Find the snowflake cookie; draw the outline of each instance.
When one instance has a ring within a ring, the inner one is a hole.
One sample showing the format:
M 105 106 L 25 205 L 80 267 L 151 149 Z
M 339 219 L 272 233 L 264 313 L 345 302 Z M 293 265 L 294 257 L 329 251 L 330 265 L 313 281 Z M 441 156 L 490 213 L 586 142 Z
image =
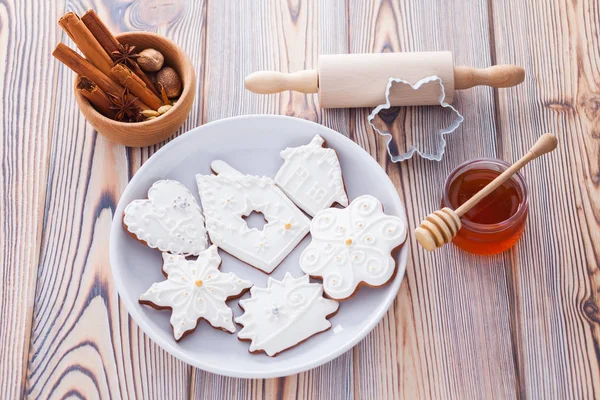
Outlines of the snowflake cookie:
M 134 200 L 124 209 L 123 222 L 126 229 L 151 248 L 156 248 L 162 251 L 179 254 L 190 255 L 197 255 L 207 248 L 207 237 L 202 212 L 192 193 L 181 183 L 173 180 L 160 180 L 153 184 L 148 193 L 148 199 L 142 200 Z
M 296 205 L 313 217 L 317 212 L 327 208 L 336 203 L 346 207 L 348 203 L 348 198 L 345 191 L 340 165 L 335 150 L 323 147 L 325 141 L 320 135 L 316 135 L 309 144 L 293 148 L 287 148 L 280 153 L 285 162 L 274 178 L 276 183 L 291 199 Z
M 237 258 L 267 273 L 271 273 L 308 233 L 310 221 L 275 184 L 271 178 L 241 174 L 223 161 L 214 161 L 210 167 L 219 175 L 196 175 L 199 193 L 206 218 L 206 225 L 211 241 L 220 248 Z M 262 213 L 267 222 L 262 229 L 249 228 L 243 217 L 250 215 L 253 211 Z
M 242 280 L 232 273 L 221 273 L 219 269 L 221 262 L 216 245 L 212 245 L 206 250 L 200 253 L 197 260 L 188 260 L 183 256 L 163 253 L 163 271 L 168 279 L 154 284 L 139 297 L 139 303 L 151 306 L 157 309 L 171 309 L 172 313 L 170 320 L 175 339 L 178 341 L 195 330 L 200 319 L 205 319 L 212 327 L 234 333 L 235 329 L 232 310 L 226 305 L 226 301 L 240 296 L 253 285 L 250 281 Z
M 253 353 L 263 351 L 269 356 L 274 356 L 281 352 L 294 346 L 318 333 L 330 329 L 331 323 L 326 319 L 337 312 L 339 305 L 336 301 L 324 298 L 322 285 L 317 283 L 310 283 L 308 274 L 296 279 L 287 273 L 281 282 L 269 277 L 266 288 L 252 287 L 250 291 L 251 298 L 242 300 L 238 303 L 244 311 L 243 315 L 234 320 L 244 328 L 237 334 L 239 339 L 245 341 L 251 341 L 249 351 Z
M 301 253 L 300 264 L 302 271 L 311 276 L 322 278 L 325 293 L 331 298 L 338 300 L 344 300 L 352 296 L 362 282 L 370 286 L 382 286 L 393 277 L 396 267 L 396 263 L 391 253 L 405 241 L 407 234 L 406 222 L 397 217 L 384 214 L 381 202 L 372 196 L 364 195 L 357 198 L 345 209 L 330 208 L 319 212 L 311 222 L 310 230 L 312 238 L 310 245 Z

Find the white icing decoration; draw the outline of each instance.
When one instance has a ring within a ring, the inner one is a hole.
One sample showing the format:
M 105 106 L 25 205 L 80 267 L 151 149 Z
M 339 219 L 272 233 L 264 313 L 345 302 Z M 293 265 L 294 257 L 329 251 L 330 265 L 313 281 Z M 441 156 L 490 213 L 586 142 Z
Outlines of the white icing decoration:
M 204 225 L 204 218 L 197 202 L 192 193 L 182 183 L 172 180 L 161 180 L 154 183 L 148 192 L 148 199 L 132 201 L 124 210 L 124 222 L 128 230 L 140 240 L 145 241 L 149 247 L 172 253 L 188 255 L 197 255 L 207 248 L 207 237 Z
M 337 311 L 340 303 L 323 297 L 323 288 L 321 284 L 309 282 L 309 277 L 305 275 L 297 279 L 287 273 L 281 282 L 269 277 L 266 288 L 251 287 L 251 298 L 242 300 L 238 303 L 244 310 L 244 314 L 234 320 L 244 327 L 238 334 L 239 339 L 251 339 L 250 352 L 263 350 L 268 356 L 273 356 L 288 348 L 292 347 L 315 334 L 329 329 L 332 325 L 326 318 Z
M 391 278 L 396 268 L 396 263 L 390 252 L 405 241 L 407 233 L 406 225 L 402 219 L 384 214 L 381 202 L 372 196 L 364 195 L 357 198 L 345 209 L 332 208 L 319 212 L 311 222 L 311 230 L 312 241 L 300 257 L 300 268 L 310 276 L 318 276 L 323 278 L 324 291 L 330 297 L 337 300 L 348 299 L 354 292 L 361 281 L 371 286 L 381 286 Z
M 172 309 L 172 314 L 170 319 L 175 339 L 179 340 L 187 332 L 196 328 L 199 319 L 203 318 L 215 328 L 222 328 L 232 333 L 236 330 L 233 321 L 233 314 L 231 308 L 226 305 L 226 300 L 237 296 L 252 285 L 251 281 L 242 280 L 232 273 L 222 273 L 218 270 L 221 262 L 216 245 L 212 245 L 206 250 L 200 253 L 197 260 L 187 260 L 183 255 L 172 255 L 168 253 L 163 253 L 163 270 L 168 277 L 167 280 L 155 283 L 144 293 L 140 296 L 139 300 L 161 307 L 168 307 Z
M 274 179 L 277 185 L 289 196 L 291 200 L 309 215 L 314 216 L 317 212 L 327 208 L 336 202 L 345 207 L 348 205 L 348 198 L 345 191 L 340 165 L 335 150 L 323 147 L 324 141 L 320 135 L 316 135 L 309 144 L 293 148 L 287 148 L 280 153 L 285 160 Z
M 219 175 L 196 175 L 199 192 L 206 219 L 206 227 L 212 242 L 235 257 L 267 273 L 272 272 L 279 264 L 298 244 L 308 234 L 310 221 L 285 195 L 270 178 L 241 174 L 222 161 L 214 161 L 210 167 Z M 267 222 L 261 230 L 249 228 L 243 217 L 248 215 L 253 211 L 262 213 Z
M 344 330 L 342 326 L 339 324 L 335 326 L 333 330 L 334 335 L 338 335 L 340 333 Z

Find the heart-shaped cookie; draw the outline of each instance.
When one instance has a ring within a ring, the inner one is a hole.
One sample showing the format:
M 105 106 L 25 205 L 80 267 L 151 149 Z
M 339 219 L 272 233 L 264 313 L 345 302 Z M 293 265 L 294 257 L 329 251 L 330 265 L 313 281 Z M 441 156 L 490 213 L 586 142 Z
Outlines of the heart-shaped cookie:
M 148 192 L 148 200 L 134 200 L 124 209 L 123 223 L 126 229 L 151 248 L 156 248 L 164 252 L 186 255 L 197 255 L 207 248 L 207 236 L 202 212 L 196 200 L 192 194 L 182 183 L 172 180 L 161 180 L 154 183 Z

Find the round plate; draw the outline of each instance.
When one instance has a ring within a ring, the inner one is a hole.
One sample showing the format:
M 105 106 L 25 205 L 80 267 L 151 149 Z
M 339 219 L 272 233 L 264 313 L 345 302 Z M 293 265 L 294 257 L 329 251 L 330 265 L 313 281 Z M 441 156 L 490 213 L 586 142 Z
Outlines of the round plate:
M 110 237 L 110 263 L 117 289 L 127 309 L 140 328 L 161 347 L 184 362 L 213 373 L 242 378 L 271 378 L 297 373 L 322 365 L 347 351 L 368 334 L 383 317 L 396 296 L 405 272 L 408 246 L 404 245 L 396 255 L 398 269 L 393 281 L 380 288 L 362 287 L 354 297 L 341 303 L 339 312 L 331 318 L 332 328 L 272 358 L 262 354 L 248 353 L 249 344 L 238 340 L 236 335 L 211 328 L 205 321 L 201 321 L 195 331 L 178 343 L 174 340 L 169 320 L 171 311 L 160 311 L 138 304 L 138 297 L 153 283 L 163 280 L 161 254 L 131 237 L 123 227 L 122 218 L 124 207 L 133 200 L 147 198 L 147 191 L 155 181 L 168 178 L 182 182 L 198 197 L 194 174 L 209 174 L 211 160 L 222 159 L 242 173 L 274 177 L 283 162 L 279 154 L 282 149 L 307 144 L 315 134 L 320 134 L 326 141 L 326 146 L 337 151 L 350 201 L 363 194 L 371 194 L 382 202 L 386 213 L 398 216 L 406 222 L 405 212 L 395 187 L 378 163 L 359 146 L 344 136 L 319 124 L 300 119 L 281 116 L 258 115 L 223 119 L 194 129 L 169 143 L 146 161 L 128 185 L 121 198 L 115 214 Z M 264 288 L 269 276 L 219 250 L 222 260 L 221 271 L 231 272 Z M 270 276 L 281 280 L 287 271 L 297 278 L 302 275 L 298 262 L 300 254 L 310 241 L 309 234 L 280 265 Z M 236 299 L 228 303 L 237 317 L 242 313 Z

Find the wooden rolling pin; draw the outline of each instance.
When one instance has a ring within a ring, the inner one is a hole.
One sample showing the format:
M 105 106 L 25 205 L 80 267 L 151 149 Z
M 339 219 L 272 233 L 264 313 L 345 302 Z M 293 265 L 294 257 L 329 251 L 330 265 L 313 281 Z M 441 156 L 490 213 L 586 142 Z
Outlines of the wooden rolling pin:
M 461 66 L 454 67 L 452 52 L 445 52 L 393 53 L 326 55 L 319 56 L 317 70 L 305 70 L 292 73 L 284 73 L 272 71 L 261 71 L 253 73 L 246 77 L 245 86 L 250 91 L 261 94 L 270 94 L 290 90 L 306 93 L 318 93 L 321 108 L 330 108 L 374 107 L 385 103 L 385 90 L 390 77 L 399 78 L 414 84 L 424 77 L 435 75 L 442 79 L 447 103 L 452 103 L 455 90 L 467 89 L 474 86 L 483 85 L 499 88 L 514 86 L 524 81 L 524 69 L 514 65 L 499 65 L 482 69 Z M 439 105 L 440 90 L 438 85 L 425 85 L 417 93 L 406 85 L 394 85 L 390 92 L 391 106 L 426 105 Z
M 528 163 L 542 155 L 550 152 L 556 149 L 558 142 L 557 137 L 549 132 L 540 137 L 528 153 L 493 180 L 468 200 L 455 210 L 446 207 L 428 215 L 421 225 L 415 229 L 415 237 L 421 246 L 427 250 L 432 251 L 450 242 L 456 235 L 462 226 L 460 218 L 468 212 L 484 198 L 490 194 L 510 178 Z

